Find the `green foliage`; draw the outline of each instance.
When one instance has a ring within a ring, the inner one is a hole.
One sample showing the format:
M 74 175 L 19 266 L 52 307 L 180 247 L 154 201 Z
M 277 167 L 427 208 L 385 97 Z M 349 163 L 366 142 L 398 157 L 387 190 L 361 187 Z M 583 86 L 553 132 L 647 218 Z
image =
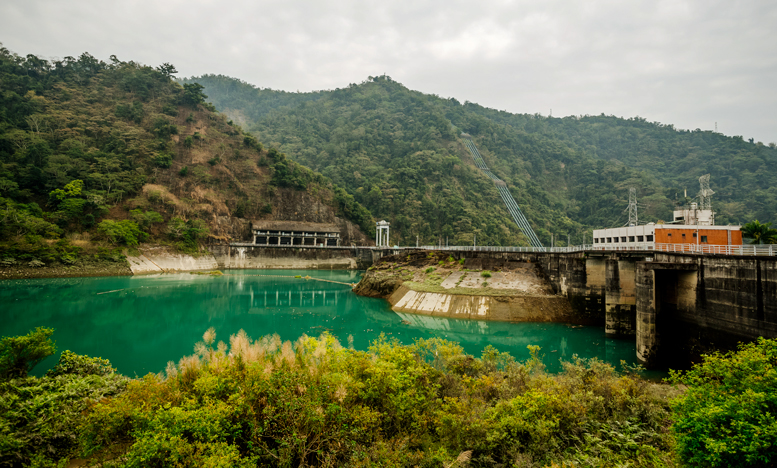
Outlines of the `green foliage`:
M 162 106 L 162 113 L 169 116 L 174 117 L 178 116 L 178 111 L 177 107 L 169 103 Z
M 480 275 L 485 278 L 489 278 L 493 275 L 492 274 L 490 271 L 484 270 L 486 271 L 481 271 Z
M 171 239 L 178 242 L 179 249 L 183 251 L 198 251 L 198 242 L 206 238 L 209 232 L 207 226 L 203 221 L 195 219 L 186 220 L 176 217 L 169 221 L 168 225 L 167 232 Z
M 24 204 L 16 203 L 11 199 L 0 198 L 0 239 L 6 239 L 18 236 L 30 235 L 35 236 L 41 236 L 47 238 L 57 238 L 63 232 L 58 226 L 47 221 L 43 217 L 43 213 L 40 207 L 36 203 Z
M 672 372 L 672 381 L 689 386 L 687 392 L 674 402 L 676 420 L 672 428 L 677 437 L 679 453 L 683 461 L 694 466 L 715 467 L 744 467 L 771 466 L 777 459 L 777 340 L 759 338 L 756 343 L 741 344 L 738 351 L 724 354 L 718 353 L 705 356 L 704 361 L 686 373 Z
M 263 148 L 262 144 L 256 140 L 256 138 L 251 135 L 245 135 L 243 140 L 243 144 L 248 147 L 257 150 L 255 151 L 261 152 Z
M 628 201 L 628 187 L 637 186 L 639 199 L 647 205 L 639 216 L 646 221 L 666 219 L 674 205 L 689 202 L 682 197 L 683 187 L 694 193 L 700 175 L 711 172 L 718 221 L 725 224 L 773 217 L 777 196 L 770 183 L 777 175 L 777 147 L 746 142 L 741 138 L 701 130 L 687 131 L 638 118 L 624 119 L 611 116 L 572 116 L 561 119 L 508 113 L 412 91 L 383 75 L 343 89 L 310 93 L 292 93 L 256 88 L 241 81 L 222 76 L 207 75 L 189 80 L 204 85 L 211 100 L 219 109 L 230 109 L 248 120 L 247 128 L 263 141 L 277 145 L 279 151 L 331 179 L 379 218 L 392 219 L 392 231 L 403 245 L 414 244 L 418 234 L 422 243 L 435 243 L 439 237 L 450 237 L 452 245 L 471 245 L 474 234 L 482 245 L 515 245 L 527 243 L 511 219 L 492 183 L 477 169 L 458 136 L 461 131 L 470 133 L 492 171 L 505 181 L 543 243 L 550 243 L 550 234 L 571 234 L 573 243 L 582 241 L 584 226 L 603 227 L 618 225 Z
M 108 220 L 104 220 L 99 223 L 97 229 L 98 233 L 115 245 L 126 245 L 132 247 L 136 246 L 147 238 L 148 234 L 140 229 L 138 225 L 135 221 L 125 220 L 116 221 Z
M 209 329 L 195 348 L 195 354 L 168 365 L 164 377 L 150 374 L 129 384 L 126 392 L 98 403 L 85 416 L 80 443 L 84 455 L 95 454 L 124 440 L 119 456 L 127 466 L 167 465 L 194 466 L 220 463 L 231 466 L 450 466 L 471 459 L 473 466 L 521 463 L 531 466 L 658 466 L 672 465 L 672 438 L 662 429 L 670 421 L 666 396 L 659 387 L 629 375 L 619 376 L 611 367 L 596 360 L 567 362 L 562 375 L 545 374 L 537 348 L 527 363 L 517 363 L 508 355 L 488 346 L 480 359 L 464 354 L 458 344 L 439 339 L 421 340 L 408 347 L 381 336 L 366 353 L 344 348 L 328 333 L 317 339 L 303 336 L 293 345 L 275 335 L 252 341 L 242 330 L 226 343 L 216 343 L 215 329 Z
M 164 152 L 158 154 L 153 158 L 153 162 L 157 167 L 164 168 L 168 168 L 172 166 L 173 158 L 171 154 Z
M 152 211 L 144 211 L 140 209 L 135 209 L 130 211 L 130 216 L 133 221 L 142 229 L 147 230 L 153 225 L 164 221 L 162 216 L 158 212 Z
M 48 371 L 46 375 L 52 377 L 71 374 L 81 376 L 93 375 L 104 376 L 115 372 L 109 361 L 105 359 L 76 354 L 66 349 L 61 355 L 59 360 L 55 367 Z
M 741 230 L 743 235 L 743 237 L 751 239 L 750 244 L 777 244 L 777 229 L 771 228 L 772 222 L 762 224 L 757 219 L 742 226 Z
M 178 129 L 176 125 L 166 118 L 161 115 L 154 120 L 152 128 L 152 132 L 159 138 L 163 140 L 167 140 L 173 135 L 178 135 Z
M 144 111 L 143 104 L 138 101 L 131 104 L 118 104 L 116 107 L 115 115 L 120 118 L 126 119 L 134 122 L 137 124 L 141 123 L 144 115 Z
M 49 194 L 50 198 L 61 202 L 70 198 L 80 197 L 82 193 L 83 185 L 84 185 L 82 180 L 73 180 L 73 181 L 65 185 L 64 189 L 57 189 L 53 191 Z
M 26 377 L 31 370 L 44 359 L 54 353 L 56 349 L 55 344 L 50 338 L 54 330 L 50 328 L 39 327 L 23 336 L 5 337 L 0 340 L 0 379 L 9 379 Z
M 197 83 L 187 83 L 183 85 L 184 91 L 182 97 L 182 102 L 186 105 L 193 107 L 196 107 L 200 104 L 204 103 L 208 96 L 203 93 L 204 87 Z
M 433 273 L 431 272 L 435 271 L 435 267 L 431 266 L 429 267 L 425 270 L 425 273 Z
M 123 391 L 127 383 L 127 378 L 113 373 L 108 361 L 81 356 L 65 351 L 60 362 L 60 372 L 52 372 L 41 378 L 19 378 L 8 381 L 0 381 L 0 466 L 65 466 L 77 449 L 81 432 L 79 428 L 91 406 L 99 400 L 113 396 Z M 2 338 L 4 342 L 10 338 Z

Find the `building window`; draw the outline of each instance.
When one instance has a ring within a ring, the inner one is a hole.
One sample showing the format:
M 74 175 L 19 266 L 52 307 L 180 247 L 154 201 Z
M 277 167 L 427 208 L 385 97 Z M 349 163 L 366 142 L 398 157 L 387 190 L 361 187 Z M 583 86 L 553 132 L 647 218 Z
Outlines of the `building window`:
M 652 242 L 653 240 L 653 235 L 647 235 L 646 237 L 646 241 L 648 242 Z
M 707 237 L 708 236 L 701 236 L 701 241 L 702 243 L 706 243 L 708 242 Z
M 635 236 L 629 236 L 629 242 L 635 242 Z
M 614 244 L 615 243 L 619 242 L 619 238 L 618 237 L 614 237 L 613 240 Z
M 694 239 L 695 238 L 697 237 L 697 233 L 694 232 L 693 235 Z
M 594 241 L 594 243 L 599 243 L 599 239 L 597 238 L 595 238 Z
M 639 242 L 643 242 L 644 240 L 644 236 L 637 236 L 637 241 Z
M 608 237 L 607 240 L 608 243 L 611 243 L 612 242 L 612 238 Z
M 672 236 L 672 233 L 669 233 L 667 234 L 669 238 L 670 237 Z
M 624 242 L 628 241 L 627 240 L 627 238 L 628 237 L 625 236 L 621 237 L 621 241 Z

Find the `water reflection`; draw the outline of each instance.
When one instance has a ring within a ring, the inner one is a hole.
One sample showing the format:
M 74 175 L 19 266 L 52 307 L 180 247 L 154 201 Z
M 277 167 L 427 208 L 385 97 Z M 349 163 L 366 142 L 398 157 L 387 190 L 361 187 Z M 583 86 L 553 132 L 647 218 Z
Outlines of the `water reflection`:
M 242 328 L 253 338 L 277 332 L 283 340 L 295 340 L 303 334 L 317 335 L 327 330 L 346 344 L 351 335 L 356 349 L 366 349 L 381 333 L 407 344 L 419 338 L 440 337 L 459 342 L 469 354 L 479 355 L 488 344 L 522 359 L 530 357 L 526 345 L 539 345 L 550 369 L 559 369 L 558 359 L 570 359 L 574 353 L 586 358 L 595 356 L 616 364 L 622 359 L 633 364 L 635 357 L 634 342 L 607 339 L 600 327 L 574 327 L 563 324 L 484 322 L 394 313 L 385 300 L 355 296 L 345 284 L 303 279 L 307 275 L 323 280 L 351 283 L 358 281 L 360 273 L 345 271 L 283 271 L 235 270 L 222 277 L 176 274 L 134 277 L 84 278 L 0 281 L 0 335 L 22 334 L 37 326 L 54 327 L 58 349 L 107 358 L 122 372 L 131 375 L 161 371 L 167 362 L 191 353 L 194 344 L 211 325 L 216 329 L 219 340 L 225 340 Z M 57 359 L 49 358 L 36 371 L 41 373 L 54 364 Z

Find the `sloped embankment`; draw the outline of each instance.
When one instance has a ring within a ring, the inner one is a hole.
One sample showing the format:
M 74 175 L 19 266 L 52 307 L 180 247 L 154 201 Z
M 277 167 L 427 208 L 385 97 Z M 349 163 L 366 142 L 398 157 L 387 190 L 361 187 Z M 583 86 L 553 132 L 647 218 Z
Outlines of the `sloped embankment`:
M 566 297 L 555 294 L 541 267 L 536 263 L 512 261 L 505 262 L 495 271 L 475 269 L 477 262 L 469 261 L 465 258 L 455 258 L 444 252 L 423 252 L 400 256 L 386 257 L 371 267 L 353 291 L 357 294 L 388 299 L 394 311 L 445 317 L 499 321 L 568 322 L 574 323 L 579 321 Z

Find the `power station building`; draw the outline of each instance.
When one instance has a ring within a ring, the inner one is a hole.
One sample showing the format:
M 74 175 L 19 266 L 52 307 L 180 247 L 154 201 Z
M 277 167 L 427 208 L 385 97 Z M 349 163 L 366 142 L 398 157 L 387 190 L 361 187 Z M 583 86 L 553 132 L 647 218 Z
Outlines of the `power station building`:
M 615 249 L 620 250 L 640 250 L 645 249 L 652 250 L 663 244 L 687 245 L 689 250 L 698 250 L 698 247 L 711 246 L 723 246 L 742 245 L 742 234 L 739 226 L 714 226 L 714 211 L 706 209 L 699 209 L 697 203 L 693 203 L 687 208 L 678 209 L 673 212 L 673 221 L 669 223 L 638 225 L 607 229 L 593 230 L 593 247 L 605 250 Z
M 252 221 L 251 226 L 253 244 L 260 245 L 316 246 L 340 246 L 341 239 L 339 227 L 333 224 L 312 223 L 288 221 Z

